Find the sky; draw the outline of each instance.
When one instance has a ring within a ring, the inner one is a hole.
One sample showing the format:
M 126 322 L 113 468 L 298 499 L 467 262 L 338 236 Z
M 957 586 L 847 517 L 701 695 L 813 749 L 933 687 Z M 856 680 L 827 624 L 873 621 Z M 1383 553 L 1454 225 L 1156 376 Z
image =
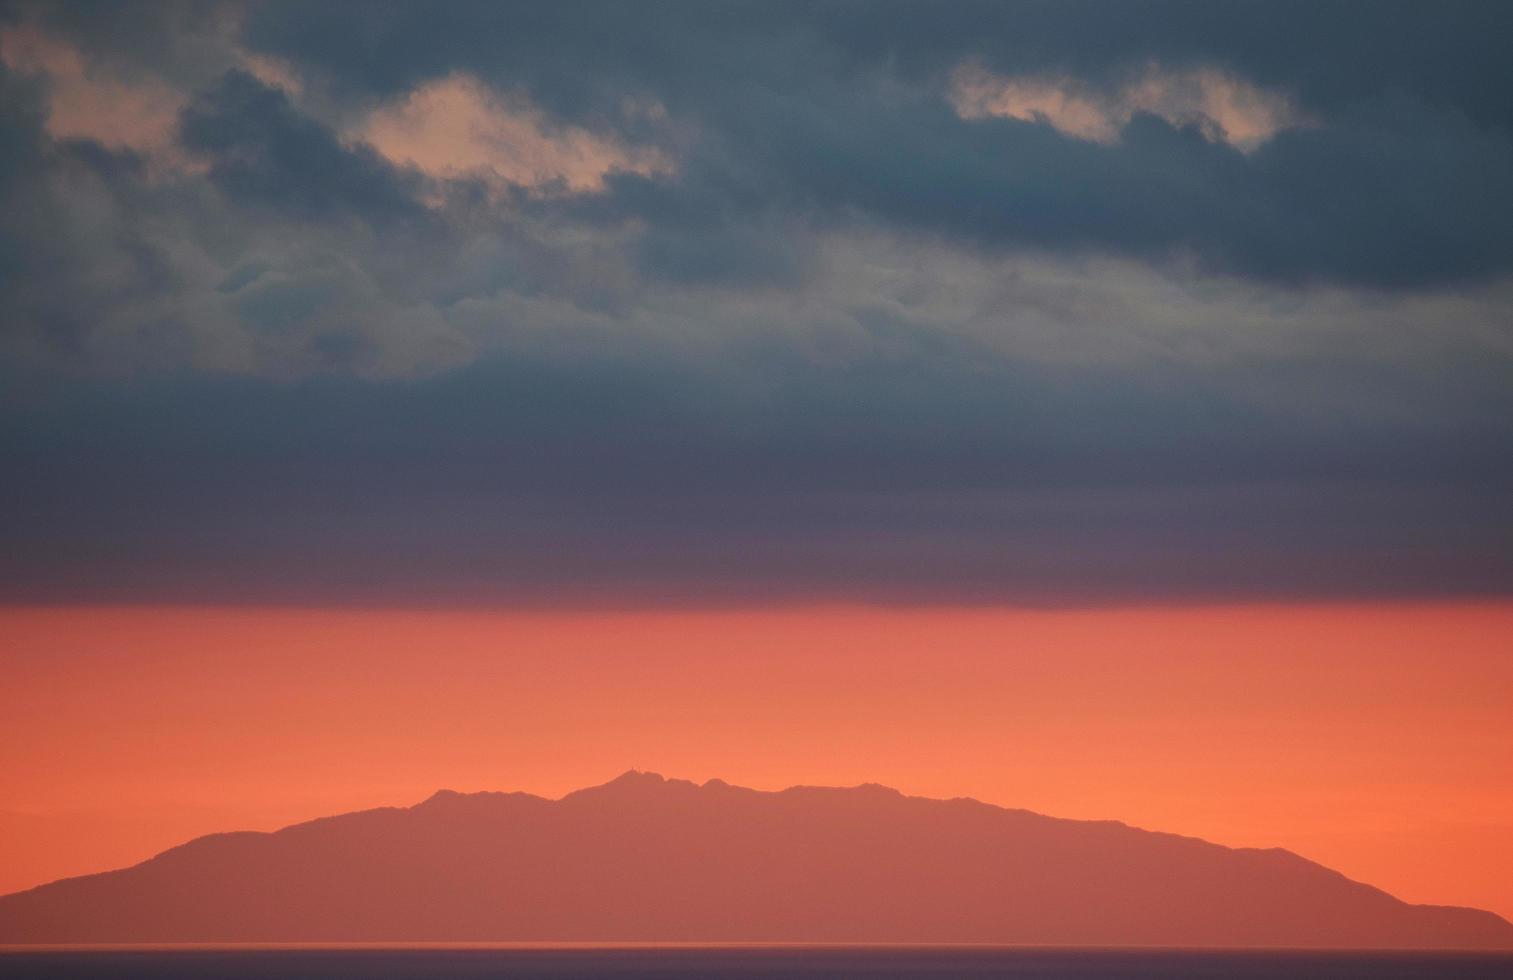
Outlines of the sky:
M 0 3 L 0 666 L 7 673 L 0 811 L 35 840 L 11 886 L 143 855 L 186 834 L 421 798 L 442 783 L 559 793 L 630 767 L 761 785 L 859 781 L 1297 849 L 1418 900 L 1480 903 L 1513 915 L 1512 761 L 1513 446 L 1513 7 L 1499 3 L 1173 2 L 457 3 Z

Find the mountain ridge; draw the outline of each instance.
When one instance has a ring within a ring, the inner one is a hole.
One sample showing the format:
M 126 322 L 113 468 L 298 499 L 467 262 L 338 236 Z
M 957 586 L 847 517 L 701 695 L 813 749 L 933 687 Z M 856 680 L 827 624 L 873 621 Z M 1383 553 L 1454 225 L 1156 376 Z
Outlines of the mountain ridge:
M 521 792 L 440 790 L 410 807 L 382 807 L 313 819 L 269 832 L 237 831 L 197 837 L 129 868 L 66 879 L 0 897 L 0 943 L 82 942 L 523 941 L 999 942 L 1036 944 L 1513 948 L 1513 925 L 1490 912 L 1451 906 L 1413 905 L 1282 848 L 1237 848 L 1108 820 L 1069 820 L 959 797 L 947 800 L 910 796 L 880 784 L 759 791 L 712 778 L 702 784 L 633 769 L 615 779 L 552 799 Z

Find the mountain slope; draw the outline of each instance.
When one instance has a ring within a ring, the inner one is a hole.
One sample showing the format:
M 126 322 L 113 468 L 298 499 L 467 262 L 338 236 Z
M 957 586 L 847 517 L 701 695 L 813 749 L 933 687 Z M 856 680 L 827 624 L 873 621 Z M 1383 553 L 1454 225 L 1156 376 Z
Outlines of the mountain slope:
M 415 807 L 372 810 L 312 821 L 271 833 L 231 833 L 199 838 L 132 868 L 66 880 L 0 898 L 0 943 L 231 941 L 771 941 L 1513 948 L 1513 925 L 1490 913 L 1469 909 L 1410 905 L 1283 850 L 1234 849 L 1114 823 L 1062 820 L 971 801 L 912 798 L 874 785 L 846 789 L 802 787 L 767 794 L 714 781 L 701 785 L 635 772 L 554 801 L 525 794 L 441 792 Z

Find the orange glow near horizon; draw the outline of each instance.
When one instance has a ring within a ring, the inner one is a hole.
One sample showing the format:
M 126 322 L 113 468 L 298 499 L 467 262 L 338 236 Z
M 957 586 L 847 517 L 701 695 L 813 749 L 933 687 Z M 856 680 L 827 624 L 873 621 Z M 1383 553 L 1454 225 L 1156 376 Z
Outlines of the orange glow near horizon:
M 880 782 L 919 796 L 964 796 L 1071 818 L 1111 818 L 1233 845 L 1283 846 L 1411 901 L 1473 905 L 1513 915 L 1513 603 L 1156 607 L 1079 610 L 809 608 L 724 612 L 567 613 L 160 608 L 0 609 L 0 892 L 137 861 L 193 835 L 225 829 L 260 829 L 357 808 L 418 802 L 436 789 L 519 789 L 554 797 L 636 767 L 700 781 L 713 777 L 758 788 Z

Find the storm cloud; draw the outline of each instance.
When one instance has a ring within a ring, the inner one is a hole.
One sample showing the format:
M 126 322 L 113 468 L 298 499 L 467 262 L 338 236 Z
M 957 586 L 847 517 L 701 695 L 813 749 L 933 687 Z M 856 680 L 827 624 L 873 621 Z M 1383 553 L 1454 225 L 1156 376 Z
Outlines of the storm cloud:
M 15 5 L 0 12 L 0 454 L 0 597 L 19 600 L 578 602 L 825 600 L 1028 602 L 1506 594 L 1513 584 L 1513 69 L 1499 48 L 1513 22 L 1503 5 L 961 3 Z

